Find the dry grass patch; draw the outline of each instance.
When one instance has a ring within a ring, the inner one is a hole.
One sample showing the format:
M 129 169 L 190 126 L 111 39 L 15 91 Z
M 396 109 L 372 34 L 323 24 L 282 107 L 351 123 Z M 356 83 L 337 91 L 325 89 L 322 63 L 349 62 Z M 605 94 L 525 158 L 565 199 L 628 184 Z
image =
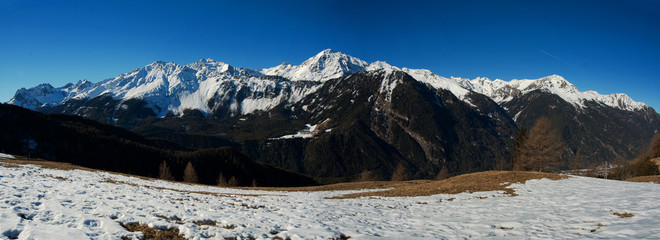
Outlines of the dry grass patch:
M 592 229 L 591 232 L 595 232 L 597 231 L 602 227 L 607 226 L 607 225 L 600 223 L 598 223 L 596 228 Z
M 71 170 L 78 169 L 83 170 L 96 171 L 95 169 L 87 168 L 72 164 L 68 163 L 49 161 L 41 159 L 0 159 L 0 162 L 11 164 L 23 165 L 27 164 L 36 165 L 40 166 L 44 168 L 64 170 Z
M 194 224 L 198 226 L 205 226 L 203 225 L 210 226 L 217 226 L 217 221 L 209 220 L 196 220 L 198 221 L 193 221 L 193 225 Z
M 152 239 L 157 240 L 187 240 L 179 234 L 179 230 L 175 228 L 165 229 L 152 228 L 145 224 L 131 223 L 126 224 L 120 223 L 121 226 L 125 228 L 131 232 L 138 232 L 136 231 L 142 232 L 144 236 L 142 239 L 144 240 L 148 240 Z M 121 239 L 128 239 L 130 238 L 124 237 Z
M 372 196 L 397 197 L 411 196 L 409 197 L 420 196 L 426 196 L 438 194 L 455 194 L 465 192 L 500 191 L 504 191 L 506 195 L 517 196 L 514 190 L 507 187 L 513 183 L 523 183 L 528 180 L 545 178 L 553 180 L 558 180 L 567 178 L 568 177 L 552 173 L 512 171 L 487 171 L 462 175 L 439 181 L 420 180 L 386 184 L 383 185 L 387 188 L 395 188 L 390 190 L 349 194 L 337 197 L 336 199 L 365 197 Z
M 635 177 L 627 179 L 624 181 L 635 182 L 651 182 L 660 184 L 660 176 L 642 176 L 638 177 Z
M 401 185 L 405 185 L 409 182 L 429 182 L 432 180 L 417 180 L 413 181 L 401 182 L 377 181 L 351 182 L 339 183 L 327 185 L 314 186 L 302 187 L 239 187 L 236 189 L 251 190 L 278 191 L 300 192 L 311 191 L 311 192 L 318 191 L 332 191 L 349 190 L 372 189 L 378 189 L 389 188 Z
M 632 213 L 625 212 L 621 213 L 617 212 L 613 212 L 613 215 L 619 216 L 621 218 L 625 218 L 632 217 L 635 215 Z
M 45 175 L 43 176 L 58 180 L 64 181 L 68 180 L 67 178 L 54 176 L 50 175 Z
M 229 230 L 232 230 L 236 228 L 236 226 L 232 224 L 228 224 L 230 225 L 225 225 L 221 227 L 227 229 Z
M 12 164 L 5 162 L 0 162 L 0 166 L 7 168 L 18 168 L 19 166 L 15 164 Z M 0 159 L 0 161 L 4 160 L 2 159 Z
M 154 215 L 157 217 L 166 220 L 170 222 L 173 222 L 177 224 L 182 224 L 184 223 L 182 219 L 176 216 L 170 217 L 165 216 L 161 215 Z

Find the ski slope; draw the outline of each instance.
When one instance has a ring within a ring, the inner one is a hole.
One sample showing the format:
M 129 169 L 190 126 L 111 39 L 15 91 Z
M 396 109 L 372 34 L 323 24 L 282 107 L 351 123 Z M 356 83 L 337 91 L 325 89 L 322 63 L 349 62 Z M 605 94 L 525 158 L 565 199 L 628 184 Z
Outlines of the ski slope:
M 467 238 L 522 239 L 572 239 L 577 238 L 660 239 L 660 184 L 636 183 L 577 177 L 555 181 L 544 179 L 511 185 L 520 196 L 511 197 L 497 191 L 416 197 L 374 197 L 354 199 L 326 199 L 330 197 L 361 191 L 287 192 L 241 190 L 144 179 L 102 172 L 48 169 L 33 165 L 15 165 L 4 163 L 0 165 L 0 239 L 102 239 L 139 238 L 141 233 L 128 231 L 119 224 L 137 222 L 157 228 L 176 228 L 188 239 L 256 238 L 327 239 L 349 236 L 353 239 L 463 239 Z M 215 226 L 195 225 L 194 221 L 217 221 Z M 613 213 L 633 213 L 632 217 L 621 218 Z

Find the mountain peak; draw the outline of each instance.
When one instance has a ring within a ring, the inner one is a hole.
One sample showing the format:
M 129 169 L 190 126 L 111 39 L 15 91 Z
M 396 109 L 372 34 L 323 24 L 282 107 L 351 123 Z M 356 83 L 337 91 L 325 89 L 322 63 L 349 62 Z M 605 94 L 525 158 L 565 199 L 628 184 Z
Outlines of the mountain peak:
M 329 49 L 326 49 L 317 54 L 318 55 L 324 55 L 328 54 L 335 53 L 335 51 L 331 49 L 327 48 Z
M 478 78 L 471 80 L 469 85 L 465 85 L 471 90 L 486 95 L 500 104 L 511 100 L 516 96 L 520 94 L 525 94 L 537 90 L 548 92 L 560 96 L 561 98 L 577 107 L 584 107 L 585 102 L 594 101 L 612 107 L 624 110 L 633 111 L 645 108 L 646 104 L 634 101 L 625 94 L 618 94 L 602 95 L 594 91 L 590 91 L 580 92 L 577 87 L 560 75 L 554 74 L 537 79 L 527 79 L 506 81 L 498 80 L 492 81 L 486 78 Z
M 341 52 L 338 52 L 331 49 L 325 49 L 314 56 L 308 59 L 299 65 L 282 64 L 272 68 L 262 69 L 261 72 L 266 75 L 275 75 L 284 77 L 296 81 L 305 80 L 322 82 L 327 80 L 344 76 L 363 71 L 369 64 L 364 61 Z

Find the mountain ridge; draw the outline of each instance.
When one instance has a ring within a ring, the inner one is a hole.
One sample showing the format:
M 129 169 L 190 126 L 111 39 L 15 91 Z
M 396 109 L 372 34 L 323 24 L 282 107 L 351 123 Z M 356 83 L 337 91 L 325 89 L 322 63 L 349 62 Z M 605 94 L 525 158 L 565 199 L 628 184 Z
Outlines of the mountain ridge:
M 162 138 L 190 148 L 234 147 L 254 160 L 300 173 L 329 178 L 356 177 L 364 170 L 386 180 L 398 166 L 408 169 L 409 175 L 418 178 L 432 178 L 444 168 L 453 174 L 493 169 L 504 169 L 508 166 L 513 142 L 519 129 L 532 127 L 539 117 L 548 117 L 566 145 L 561 152 L 562 168 L 587 167 L 592 165 L 635 158 L 656 131 L 660 131 L 660 116 L 653 108 L 633 100 L 624 94 L 601 95 L 593 91 L 579 91 L 577 87 L 557 74 L 541 78 L 504 81 L 500 79 L 443 77 L 424 69 L 400 68 L 381 61 L 369 63 L 340 52 L 325 50 L 298 65 L 284 63 L 276 67 L 257 70 L 237 67 L 211 59 L 202 59 L 187 65 L 157 61 L 144 67 L 95 84 L 81 82 L 56 89 L 49 85 L 41 85 L 32 89 L 21 89 L 14 99 L 15 104 L 26 103 L 41 112 L 73 114 L 132 130 L 144 136 Z M 38 106 L 41 100 L 54 100 L 54 104 Z M 27 93 L 37 93 L 32 98 Z
M 171 62 L 156 61 L 146 66 L 97 83 L 91 83 L 85 80 L 84 84 L 68 84 L 59 88 L 39 86 L 28 89 L 19 89 L 15 95 L 8 103 L 35 110 L 41 107 L 60 104 L 72 99 L 89 99 L 101 96 L 106 94 L 121 101 L 132 99 L 145 100 L 158 117 L 162 117 L 171 112 L 180 116 L 186 109 L 199 110 L 210 116 L 213 110 L 208 103 L 224 89 L 220 86 L 224 83 L 239 80 L 238 85 L 245 86 L 272 86 L 272 82 L 260 81 L 258 77 L 269 76 L 278 76 L 293 82 L 298 81 L 324 82 L 330 79 L 349 75 L 362 71 L 393 68 L 404 71 L 419 81 L 430 84 L 436 88 L 448 89 L 462 100 L 469 91 L 485 94 L 500 104 L 509 100 L 516 94 L 523 94 L 538 89 L 543 89 L 559 95 L 576 106 L 584 106 L 584 101 L 594 101 L 623 110 L 634 111 L 649 107 L 644 103 L 636 102 L 623 93 L 603 95 L 593 91 L 580 92 L 576 87 L 561 76 L 553 75 L 535 79 L 512 80 L 507 81 L 484 78 L 467 79 L 456 77 L 443 77 L 425 69 L 398 68 L 381 61 L 369 63 L 344 53 L 326 49 L 298 65 L 284 63 L 274 67 L 255 70 L 246 68 L 237 68 L 223 62 L 207 58 L 185 65 L 181 65 Z M 260 104 L 264 107 L 248 107 L 247 111 L 235 112 L 230 115 L 248 114 L 258 110 L 265 110 L 285 101 L 293 102 L 315 89 L 300 89 L 296 92 L 302 95 L 288 99 L 273 99 L 274 103 Z M 238 107 L 233 107 L 234 111 L 238 111 Z

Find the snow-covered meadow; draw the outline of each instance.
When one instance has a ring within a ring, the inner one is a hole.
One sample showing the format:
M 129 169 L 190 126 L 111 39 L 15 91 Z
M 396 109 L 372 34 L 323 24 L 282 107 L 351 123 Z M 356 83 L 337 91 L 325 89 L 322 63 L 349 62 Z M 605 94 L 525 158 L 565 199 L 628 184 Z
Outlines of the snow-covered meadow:
M 176 228 L 188 239 L 254 238 L 259 239 L 328 239 L 344 237 L 355 239 L 454 239 L 477 238 L 525 239 L 530 238 L 556 239 L 579 238 L 660 239 L 660 184 L 634 183 L 579 177 L 555 181 L 544 179 L 511 185 L 520 196 L 504 196 L 502 191 L 437 195 L 418 197 L 373 197 L 354 199 L 330 199 L 326 198 L 360 191 L 299 192 L 285 192 L 242 190 L 148 180 L 103 172 L 48 169 L 33 165 L 15 165 L 4 163 L 0 165 L 0 239 L 103 239 L 140 238 L 142 233 L 127 231 L 120 223 L 141 223 L 157 228 Z M 630 213 L 635 216 L 622 218 L 613 213 Z M 212 225 L 199 225 L 194 222 L 212 222 Z

